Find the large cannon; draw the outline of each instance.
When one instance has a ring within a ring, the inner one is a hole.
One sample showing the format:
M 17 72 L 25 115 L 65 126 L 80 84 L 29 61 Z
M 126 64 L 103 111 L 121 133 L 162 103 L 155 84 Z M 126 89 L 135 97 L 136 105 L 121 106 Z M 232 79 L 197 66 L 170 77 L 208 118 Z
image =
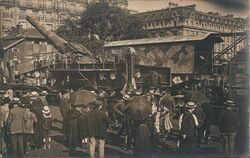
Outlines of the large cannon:
M 87 56 L 91 58 L 91 62 L 92 62 L 96 63 L 97 61 L 93 56 L 91 52 L 86 48 L 83 46 L 82 45 L 68 42 L 57 35 L 53 32 L 45 29 L 45 27 L 39 24 L 36 20 L 29 16 L 26 16 L 26 20 L 40 32 L 61 54 L 68 53 L 72 54 L 70 55 L 75 55 L 80 54 L 84 56 Z

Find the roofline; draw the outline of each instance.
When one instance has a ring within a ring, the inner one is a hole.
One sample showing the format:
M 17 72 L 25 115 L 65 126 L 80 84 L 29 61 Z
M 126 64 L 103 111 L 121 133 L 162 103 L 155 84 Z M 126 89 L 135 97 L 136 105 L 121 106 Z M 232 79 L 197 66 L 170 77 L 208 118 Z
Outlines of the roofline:
M 25 40 L 25 38 L 23 38 L 19 39 L 19 40 L 14 42 L 8 46 L 3 48 L 3 51 L 5 51 L 13 47 L 21 42 Z
M 106 48 L 118 47 L 129 46 L 149 45 L 155 44 L 174 43 L 188 42 L 201 41 L 206 39 L 210 36 L 215 35 L 213 36 L 218 36 L 218 35 L 211 33 L 207 34 L 205 34 L 204 37 L 202 37 L 195 39 L 189 39 L 187 38 L 192 38 L 192 36 L 186 37 L 188 36 L 181 36 L 185 39 L 179 38 L 181 39 L 177 39 L 174 41 L 164 41 L 164 39 L 170 38 L 172 37 L 167 37 L 149 38 L 137 39 L 131 40 L 113 41 L 105 43 L 103 47 Z M 221 39 L 220 43 L 221 42 L 224 40 L 220 37 L 216 37 Z M 150 40 L 148 41 L 141 41 L 143 40 Z M 157 42 L 152 42 L 152 41 L 156 41 Z M 198 38 L 198 35 L 194 35 L 197 36 Z M 176 37 L 175 35 L 174 37 Z
M 140 12 L 132 15 L 136 15 L 149 13 L 163 11 L 169 11 L 170 8 L 168 7 L 166 8 L 165 8 L 154 10 L 142 12 Z M 171 9 L 179 8 L 183 8 L 188 7 L 195 5 L 196 4 L 191 4 L 193 5 L 178 6 L 172 7 Z

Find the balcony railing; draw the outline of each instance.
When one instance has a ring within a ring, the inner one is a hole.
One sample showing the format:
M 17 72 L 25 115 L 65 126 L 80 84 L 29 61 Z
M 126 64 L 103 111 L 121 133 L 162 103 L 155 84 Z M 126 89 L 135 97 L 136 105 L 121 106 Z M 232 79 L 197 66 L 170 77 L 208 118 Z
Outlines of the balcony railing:
M 116 65 L 115 62 L 110 63 L 100 63 L 102 64 L 96 63 L 86 63 L 74 62 L 71 60 L 60 60 L 62 61 L 57 61 L 52 63 L 49 67 L 50 70 L 59 71 L 112 71 L 116 69 Z

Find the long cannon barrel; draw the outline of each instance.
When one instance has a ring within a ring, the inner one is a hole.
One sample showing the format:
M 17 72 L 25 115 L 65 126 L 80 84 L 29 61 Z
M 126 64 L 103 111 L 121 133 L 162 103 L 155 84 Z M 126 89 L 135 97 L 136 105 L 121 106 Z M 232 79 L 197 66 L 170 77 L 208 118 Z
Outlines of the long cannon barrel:
M 55 48 L 59 50 L 59 52 L 63 54 L 64 53 L 66 53 L 68 49 L 67 48 L 65 45 L 69 43 L 54 33 L 45 29 L 45 27 L 41 25 L 35 20 L 29 16 L 26 16 L 26 20 L 33 26 L 46 38 L 53 44 Z

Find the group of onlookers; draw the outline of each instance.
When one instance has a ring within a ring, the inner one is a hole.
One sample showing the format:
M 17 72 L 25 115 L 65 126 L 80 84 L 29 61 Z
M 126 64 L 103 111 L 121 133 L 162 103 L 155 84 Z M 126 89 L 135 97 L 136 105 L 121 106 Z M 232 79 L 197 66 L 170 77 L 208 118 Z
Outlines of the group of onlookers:
M 65 142 L 66 146 L 72 150 L 79 146 L 88 149 L 90 158 L 95 158 L 95 148 L 98 144 L 99 154 L 99 158 L 104 158 L 104 149 L 105 141 L 107 134 L 107 129 L 109 126 L 110 120 L 107 115 L 106 111 L 104 98 L 102 97 L 102 93 L 97 94 L 97 99 L 93 102 L 88 103 L 90 104 L 77 106 L 70 102 L 70 93 L 68 90 L 64 90 L 60 93 L 62 94 L 60 105 L 60 110 L 62 115 L 63 121 L 63 131 L 65 138 Z M 96 92 L 91 92 L 94 93 Z
M 37 148 L 50 149 L 50 143 L 51 139 L 49 133 L 50 128 L 52 123 L 52 118 L 48 104 L 45 98 L 47 91 L 42 91 L 39 97 L 38 92 L 34 91 L 30 93 L 28 92 L 19 96 L 15 95 L 15 93 L 11 90 L 6 91 L 1 100 L 0 112 L 1 132 L 0 140 L 1 148 L 1 154 L 16 157 L 22 157 L 26 154 L 29 154 L 30 150 Z
M 70 98 L 71 92 L 67 90 L 61 90 L 60 110 L 62 117 L 62 121 L 65 145 L 72 150 L 79 146 L 88 149 L 90 158 L 95 158 L 95 147 L 98 143 L 99 155 L 100 158 L 104 158 L 104 151 L 105 139 L 107 139 L 107 129 L 116 130 L 119 137 L 125 135 L 124 146 L 127 150 L 133 150 L 134 154 L 140 157 L 149 154 L 152 149 L 158 145 L 160 141 L 173 137 L 177 139 L 177 150 L 186 154 L 194 154 L 199 151 L 202 143 L 209 144 L 209 139 L 210 127 L 212 123 L 212 109 L 208 102 L 196 102 L 191 100 L 187 100 L 183 94 L 179 93 L 173 96 L 167 91 L 160 93 L 158 89 L 151 88 L 148 92 L 143 93 L 139 90 L 120 95 L 115 94 L 115 92 L 107 93 L 104 91 L 90 92 L 95 94 L 97 99 L 89 104 L 77 106 L 71 103 Z M 51 140 L 50 131 L 52 124 L 52 115 L 46 98 L 47 92 L 43 91 L 39 95 L 36 91 L 18 96 L 11 90 L 7 90 L 2 98 L 0 109 L 0 123 L 1 127 L 0 134 L 1 147 L 0 145 L 1 154 L 9 154 L 13 156 L 21 157 L 29 153 L 31 149 L 42 148 L 45 150 L 51 148 Z M 238 121 L 234 103 L 228 99 L 225 103 L 225 110 L 222 111 L 219 120 L 219 126 L 223 139 L 224 152 L 228 155 L 234 155 L 234 143 L 236 133 L 238 126 Z M 133 96 L 143 96 L 150 104 L 151 112 L 144 118 L 132 119 L 127 112 L 127 104 Z
M 176 138 L 177 142 L 176 146 L 178 151 L 184 154 L 195 154 L 200 152 L 200 148 L 202 144 L 209 144 L 210 132 L 211 125 L 213 121 L 213 109 L 208 101 L 200 102 L 193 101 L 192 99 L 186 98 L 186 96 L 180 93 L 176 95 L 172 96 L 170 91 L 166 91 L 162 93 L 159 93 L 159 89 L 150 88 L 147 93 L 137 92 L 127 92 L 122 98 L 114 107 L 114 111 L 117 116 L 115 122 L 120 122 L 121 126 L 119 134 L 125 133 L 125 143 L 127 149 L 133 149 L 135 153 L 140 152 L 139 154 L 143 154 L 143 152 L 148 151 L 159 144 L 160 140 L 167 140 L 172 137 Z M 235 106 L 233 102 L 229 100 L 227 100 L 224 105 L 225 110 L 220 113 L 220 119 L 216 121 L 219 122 L 218 126 L 223 138 L 224 151 L 226 155 L 233 155 L 234 151 L 234 141 L 238 124 L 237 114 L 235 111 Z M 152 114 L 147 119 L 138 121 L 139 120 L 133 120 L 132 122 L 126 114 L 126 110 L 121 107 L 127 107 L 121 105 L 125 104 L 134 95 L 144 96 L 147 100 L 151 102 Z M 137 133 L 139 129 L 144 129 L 142 133 Z M 138 134 L 142 142 L 138 141 Z M 142 149 L 138 149 L 138 143 L 140 148 L 144 148 L 142 153 Z M 131 133 L 131 127 L 135 128 Z M 124 126 L 127 127 L 124 133 Z M 144 134 L 147 130 L 148 134 Z

